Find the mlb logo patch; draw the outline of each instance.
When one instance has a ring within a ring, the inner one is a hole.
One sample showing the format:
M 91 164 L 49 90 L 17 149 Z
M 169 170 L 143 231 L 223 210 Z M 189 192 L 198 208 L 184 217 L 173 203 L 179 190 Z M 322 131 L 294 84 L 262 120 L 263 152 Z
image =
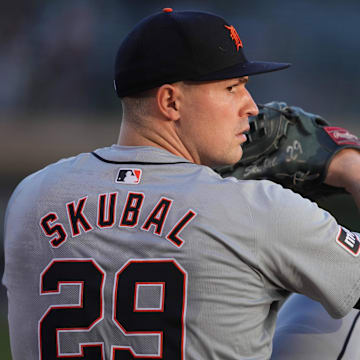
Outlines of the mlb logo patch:
M 131 184 L 139 184 L 141 179 L 142 171 L 141 169 L 127 168 L 120 168 L 116 180 L 115 179 L 116 183 Z
M 339 245 L 348 252 L 355 257 L 359 255 L 360 251 L 360 241 L 358 236 L 354 233 L 341 226 L 339 228 L 339 232 L 336 240 Z

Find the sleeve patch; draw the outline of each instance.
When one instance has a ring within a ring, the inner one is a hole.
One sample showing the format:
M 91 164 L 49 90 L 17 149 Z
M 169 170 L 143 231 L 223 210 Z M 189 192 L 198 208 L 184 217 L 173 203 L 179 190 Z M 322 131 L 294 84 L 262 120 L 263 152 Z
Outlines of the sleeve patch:
M 356 257 L 359 255 L 360 251 L 360 241 L 358 236 L 354 233 L 341 226 L 340 225 L 338 235 L 336 239 L 336 242 L 344 249 L 352 255 Z

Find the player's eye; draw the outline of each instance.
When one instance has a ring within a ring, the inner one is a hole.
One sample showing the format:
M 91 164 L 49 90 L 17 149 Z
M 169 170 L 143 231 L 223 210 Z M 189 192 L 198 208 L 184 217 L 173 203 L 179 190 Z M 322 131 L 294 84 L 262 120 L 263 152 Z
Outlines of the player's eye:
M 227 89 L 230 93 L 236 92 L 235 91 L 238 84 L 233 84 L 235 85 L 228 86 Z

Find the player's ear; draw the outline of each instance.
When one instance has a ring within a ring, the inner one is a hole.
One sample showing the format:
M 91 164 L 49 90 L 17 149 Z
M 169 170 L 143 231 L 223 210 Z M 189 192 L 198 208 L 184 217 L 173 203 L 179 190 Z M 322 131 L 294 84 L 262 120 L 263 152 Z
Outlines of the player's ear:
M 181 94 L 179 87 L 174 84 L 165 84 L 158 88 L 157 95 L 157 101 L 158 107 L 160 111 L 167 119 L 175 121 L 180 118 L 179 109 L 180 96 Z

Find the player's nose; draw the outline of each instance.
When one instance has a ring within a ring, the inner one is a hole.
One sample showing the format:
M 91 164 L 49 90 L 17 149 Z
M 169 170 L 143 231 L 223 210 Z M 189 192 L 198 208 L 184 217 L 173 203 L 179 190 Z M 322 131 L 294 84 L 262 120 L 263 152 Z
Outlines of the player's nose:
M 250 93 L 246 88 L 246 94 L 245 96 L 247 97 L 246 106 L 246 113 L 248 117 L 252 116 L 256 116 L 259 112 L 259 110 L 255 102 Z

